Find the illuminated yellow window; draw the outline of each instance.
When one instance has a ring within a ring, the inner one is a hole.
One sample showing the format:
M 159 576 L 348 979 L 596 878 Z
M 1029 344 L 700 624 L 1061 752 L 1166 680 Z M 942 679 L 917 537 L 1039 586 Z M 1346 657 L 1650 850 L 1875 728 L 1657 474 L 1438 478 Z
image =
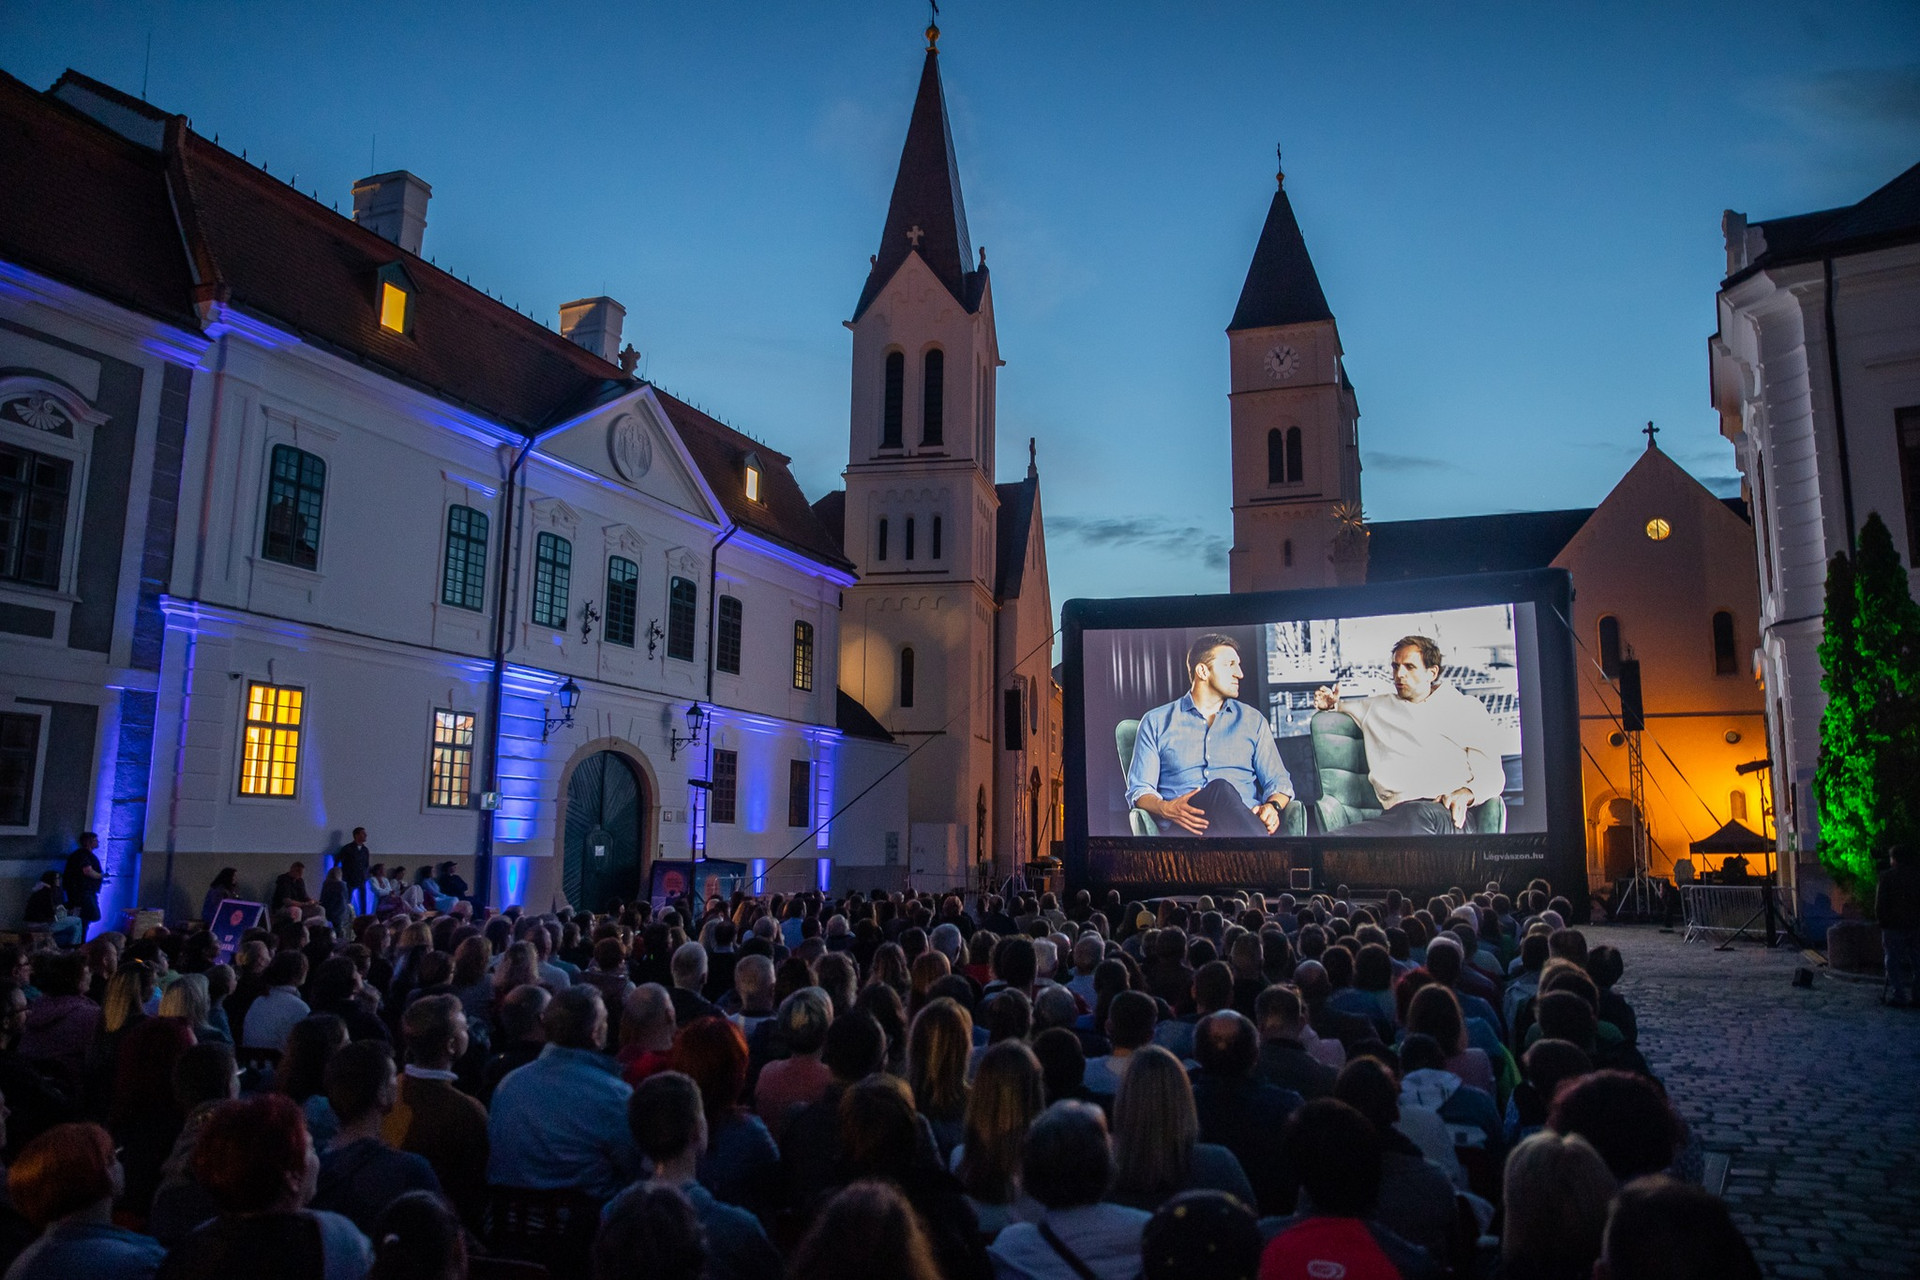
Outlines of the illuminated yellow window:
M 431 807 L 466 808 L 470 802 L 475 717 L 471 714 L 437 709 L 434 714 L 430 783 L 428 802 Z
M 1665 540 L 1671 534 L 1671 525 L 1665 518 L 1655 517 L 1647 522 L 1645 528 L 1646 536 L 1650 539 L 1656 541 Z
M 406 290 L 390 281 L 385 281 L 381 287 L 380 322 L 382 327 L 392 332 L 403 333 L 407 331 L 410 298 Z
M 745 492 L 749 500 L 757 502 L 761 500 L 762 467 L 756 454 L 749 454 L 745 461 Z
M 300 688 L 249 682 L 240 790 L 243 795 L 291 798 L 295 793 L 304 709 L 304 691 Z

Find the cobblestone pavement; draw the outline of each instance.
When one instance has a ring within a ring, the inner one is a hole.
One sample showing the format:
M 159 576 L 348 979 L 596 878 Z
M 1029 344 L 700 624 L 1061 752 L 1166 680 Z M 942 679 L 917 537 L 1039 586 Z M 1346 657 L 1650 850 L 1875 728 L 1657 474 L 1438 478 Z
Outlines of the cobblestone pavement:
M 1743 941 L 1725 953 L 1648 926 L 1586 927 L 1590 943 L 1609 942 L 1621 948 L 1627 968 L 1619 989 L 1638 1013 L 1641 1050 L 1707 1148 L 1730 1160 L 1723 1194 L 1769 1277 L 1815 1280 L 1842 1275 L 1920 1277 L 1920 1011 L 1881 1008 L 1878 985 L 1818 975 L 1811 990 L 1791 987 L 1792 972 L 1805 958 L 1790 946 L 1771 952 Z

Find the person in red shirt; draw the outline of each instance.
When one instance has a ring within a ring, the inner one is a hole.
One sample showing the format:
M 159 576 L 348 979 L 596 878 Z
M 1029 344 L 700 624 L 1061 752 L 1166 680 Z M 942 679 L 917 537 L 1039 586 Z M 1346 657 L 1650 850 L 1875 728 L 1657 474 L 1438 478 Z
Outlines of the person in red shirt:
M 1427 1280 L 1440 1274 L 1428 1254 L 1367 1219 L 1377 1198 L 1382 1174 L 1382 1145 L 1371 1123 L 1356 1109 L 1331 1097 L 1308 1102 L 1289 1119 L 1282 1146 L 1285 1162 L 1297 1172 L 1302 1189 L 1298 1212 L 1282 1221 L 1262 1256 L 1258 1280 Z

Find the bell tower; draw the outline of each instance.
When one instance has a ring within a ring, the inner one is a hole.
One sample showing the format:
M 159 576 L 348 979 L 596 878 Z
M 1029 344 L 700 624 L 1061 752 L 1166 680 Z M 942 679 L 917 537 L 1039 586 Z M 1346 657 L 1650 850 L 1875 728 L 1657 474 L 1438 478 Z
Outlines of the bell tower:
M 1361 523 L 1357 399 L 1345 372 L 1337 329 L 1286 192 L 1282 171 L 1232 320 L 1229 325 L 1233 540 L 1230 561 L 1231 591 L 1246 592 L 1363 583 L 1366 575 L 1366 535 Z

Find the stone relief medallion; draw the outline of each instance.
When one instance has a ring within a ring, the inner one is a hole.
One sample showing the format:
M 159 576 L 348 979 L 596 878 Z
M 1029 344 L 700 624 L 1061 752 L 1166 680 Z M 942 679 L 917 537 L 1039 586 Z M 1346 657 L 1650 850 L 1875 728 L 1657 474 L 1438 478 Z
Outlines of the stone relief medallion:
M 609 427 L 609 449 L 612 462 L 619 475 L 627 481 L 637 483 L 649 472 L 653 463 L 653 446 L 650 436 L 638 418 L 630 414 L 622 414 Z

